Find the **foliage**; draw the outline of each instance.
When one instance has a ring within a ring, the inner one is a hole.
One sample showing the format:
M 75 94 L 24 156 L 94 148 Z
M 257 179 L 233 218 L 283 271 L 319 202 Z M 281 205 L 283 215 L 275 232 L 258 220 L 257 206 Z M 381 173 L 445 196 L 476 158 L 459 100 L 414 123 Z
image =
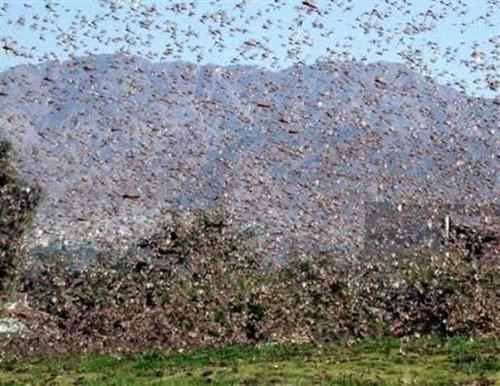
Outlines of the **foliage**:
M 8 159 L 11 148 L 6 142 L 0 141 L 0 301 L 5 293 L 14 274 L 19 251 L 19 241 L 22 234 L 31 219 L 31 213 L 38 199 L 39 193 L 38 189 L 29 188 L 17 179 L 13 170 L 9 164 Z
M 494 257 L 471 260 L 459 254 L 421 255 L 388 260 L 374 259 L 349 265 L 337 263 L 331 256 L 314 256 L 280 266 L 265 264 L 265 257 L 251 247 L 248 234 L 239 232 L 219 216 L 200 213 L 185 219 L 178 219 L 160 229 L 158 233 L 140 243 L 133 253 L 86 267 L 74 268 L 65 262 L 47 261 L 20 278 L 19 289 L 28 295 L 31 306 L 40 313 L 30 321 L 30 332 L 3 344 L 22 354 L 55 350 L 90 351 L 122 350 L 133 351 L 155 348 L 183 349 L 204 346 L 222 346 L 271 342 L 307 342 L 324 343 L 341 337 L 350 338 L 391 336 L 396 337 L 432 334 L 442 336 L 465 335 L 471 336 L 496 335 L 500 330 L 500 306 L 497 301 L 500 269 Z

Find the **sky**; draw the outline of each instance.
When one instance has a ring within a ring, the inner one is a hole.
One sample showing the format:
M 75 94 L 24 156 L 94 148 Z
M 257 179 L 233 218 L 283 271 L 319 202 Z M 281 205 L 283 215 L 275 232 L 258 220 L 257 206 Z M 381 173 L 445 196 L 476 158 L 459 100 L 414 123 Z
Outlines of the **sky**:
M 0 44 L 15 50 L 0 49 L 0 72 L 21 63 L 34 64 L 53 59 L 64 60 L 69 57 L 123 51 L 144 56 L 153 61 L 181 60 L 203 64 L 209 63 L 221 65 L 240 64 L 252 64 L 278 70 L 299 62 L 310 63 L 320 60 L 343 60 L 354 59 L 369 62 L 379 61 L 402 62 L 420 72 L 435 77 L 441 84 L 448 84 L 474 95 L 493 97 L 499 93 L 490 87 L 492 81 L 498 81 L 500 2 L 496 0 L 319 0 L 312 1 L 292 0 L 179 1 L 150 0 L 0 0 Z

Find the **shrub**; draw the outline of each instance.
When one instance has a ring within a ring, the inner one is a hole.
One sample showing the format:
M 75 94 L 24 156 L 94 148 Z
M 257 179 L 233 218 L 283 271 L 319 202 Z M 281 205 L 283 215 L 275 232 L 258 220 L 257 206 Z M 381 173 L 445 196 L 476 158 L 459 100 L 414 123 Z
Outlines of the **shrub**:
M 494 257 L 474 262 L 461 255 L 434 255 L 426 254 L 403 256 L 398 260 L 375 260 L 361 264 L 338 264 L 331 256 L 315 256 L 280 266 L 265 264 L 265 258 L 251 247 L 248 234 L 239 232 L 221 217 L 199 213 L 187 219 L 178 219 L 160 229 L 156 234 L 140 243 L 134 253 L 81 269 L 73 269 L 65 262 L 52 261 L 40 264 L 39 272 L 23 275 L 19 287 L 29 295 L 32 306 L 44 314 L 44 320 L 32 323 L 31 332 L 21 341 L 16 341 L 16 349 L 53 350 L 136 350 L 164 347 L 172 349 L 279 341 L 304 341 L 323 342 L 343 337 L 434 335 L 470 335 L 499 334 L 500 312 L 496 294 L 499 284 L 499 267 Z

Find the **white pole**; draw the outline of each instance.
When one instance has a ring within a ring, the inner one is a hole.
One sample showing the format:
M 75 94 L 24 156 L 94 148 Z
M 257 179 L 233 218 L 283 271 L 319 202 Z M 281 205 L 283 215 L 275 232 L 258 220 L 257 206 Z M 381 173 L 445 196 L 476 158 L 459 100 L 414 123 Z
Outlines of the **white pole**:
M 449 215 L 446 215 L 444 221 L 445 219 L 444 230 L 444 237 L 447 242 L 449 239 L 450 224 L 450 220 Z

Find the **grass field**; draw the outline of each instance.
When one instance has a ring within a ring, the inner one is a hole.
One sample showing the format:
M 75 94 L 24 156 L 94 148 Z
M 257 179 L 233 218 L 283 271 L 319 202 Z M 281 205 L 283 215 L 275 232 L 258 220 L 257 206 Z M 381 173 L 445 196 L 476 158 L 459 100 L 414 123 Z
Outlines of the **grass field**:
M 404 384 L 427 385 L 491 385 L 500 384 L 500 348 L 498 339 L 471 341 L 461 338 L 447 340 L 420 339 L 405 343 L 395 339 L 364 340 L 353 343 L 332 343 L 320 347 L 309 345 L 267 345 L 259 348 L 249 347 L 234 347 L 223 349 L 205 349 L 192 352 L 164 355 L 158 352 L 127 357 L 111 356 L 72 356 L 5 361 L 0 364 L 0 385 L 50 384 L 65 385 L 153 385 L 256 384 L 275 384 L 298 385 L 322 384 L 343 385 L 394 385 Z

